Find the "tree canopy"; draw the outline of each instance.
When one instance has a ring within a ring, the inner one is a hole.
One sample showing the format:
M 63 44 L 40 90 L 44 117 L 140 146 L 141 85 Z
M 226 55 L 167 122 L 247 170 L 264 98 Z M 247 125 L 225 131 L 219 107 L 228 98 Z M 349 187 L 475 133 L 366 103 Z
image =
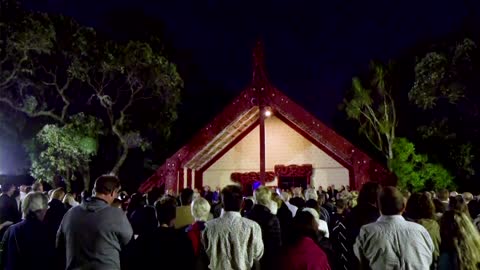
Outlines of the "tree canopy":
M 171 125 L 177 119 L 176 108 L 180 101 L 180 93 L 183 83 L 173 63 L 168 60 L 161 50 L 154 49 L 147 40 L 136 40 L 121 42 L 109 39 L 67 17 L 25 11 L 15 6 L 9 5 L 9 11 L 0 15 L 0 116 L 9 115 L 13 112 L 27 123 L 27 130 L 3 122 L 2 130 L 24 133 L 23 138 L 33 138 L 27 147 L 32 164 L 31 175 L 50 182 L 55 174 L 68 181 L 78 177 L 90 177 L 90 160 L 99 153 L 106 161 L 96 165 L 96 172 L 119 174 L 128 156 L 130 148 L 145 150 L 151 146 L 152 134 L 168 137 Z

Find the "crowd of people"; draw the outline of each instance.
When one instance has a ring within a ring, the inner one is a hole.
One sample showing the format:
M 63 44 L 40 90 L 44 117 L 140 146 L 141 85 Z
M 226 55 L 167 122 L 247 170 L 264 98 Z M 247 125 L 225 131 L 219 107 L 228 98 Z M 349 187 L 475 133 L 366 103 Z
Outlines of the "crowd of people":
M 361 269 L 455 269 L 461 270 L 480 269 L 480 200 L 469 192 L 460 194 L 443 190 L 410 194 L 389 186 L 383 187 L 374 182 L 364 183 L 359 192 L 350 190 L 348 186 L 337 190 L 334 186 L 304 189 L 297 187 L 284 191 L 263 186 L 256 187 L 251 197 L 245 197 L 241 187 L 233 185 L 211 191 L 208 186 L 201 190 L 184 188 L 177 197 L 172 191 L 163 192 L 155 188 L 145 194 L 136 193 L 129 196 L 122 192 L 119 178 L 105 174 L 96 180 L 92 194 L 85 192 L 77 198 L 60 187 L 45 193 L 40 183 L 18 189 L 12 184 L 2 185 L 0 199 L 0 269 L 211 269 L 220 270 L 233 269 L 338 270 Z

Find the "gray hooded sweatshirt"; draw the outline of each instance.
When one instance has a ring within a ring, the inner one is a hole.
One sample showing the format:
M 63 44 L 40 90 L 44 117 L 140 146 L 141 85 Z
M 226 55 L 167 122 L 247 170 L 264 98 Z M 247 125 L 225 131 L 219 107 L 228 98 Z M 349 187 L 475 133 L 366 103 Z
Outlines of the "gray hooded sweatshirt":
M 89 270 L 104 269 L 115 270 L 120 269 L 120 250 L 131 240 L 133 233 L 132 228 L 124 212 L 120 209 L 109 206 L 106 201 L 96 198 L 91 198 L 79 205 L 70 209 L 64 216 L 57 234 L 57 246 L 66 252 L 66 269 L 71 270 Z

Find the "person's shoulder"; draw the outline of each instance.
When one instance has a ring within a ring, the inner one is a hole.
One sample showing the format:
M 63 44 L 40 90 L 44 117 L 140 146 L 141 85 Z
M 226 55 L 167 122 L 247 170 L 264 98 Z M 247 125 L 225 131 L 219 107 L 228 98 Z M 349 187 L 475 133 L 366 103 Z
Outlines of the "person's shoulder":
M 427 229 L 422 225 L 415 222 L 409 221 L 405 221 L 405 226 L 409 229 L 407 230 L 414 231 L 418 231 L 424 233 L 428 233 Z

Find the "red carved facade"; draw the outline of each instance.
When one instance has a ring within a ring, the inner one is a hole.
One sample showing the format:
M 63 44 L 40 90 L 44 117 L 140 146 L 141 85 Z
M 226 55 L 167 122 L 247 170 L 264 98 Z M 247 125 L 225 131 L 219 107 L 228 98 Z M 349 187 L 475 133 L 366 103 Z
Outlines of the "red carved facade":
M 233 182 L 239 183 L 243 185 L 248 184 L 252 184 L 260 180 L 260 174 L 259 172 L 255 172 L 239 173 L 236 172 L 231 174 L 231 178 Z M 265 175 L 265 182 L 272 182 L 275 178 L 275 173 L 270 171 L 267 171 Z
M 268 106 L 275 112 L 275 116 L 280 119 L 349 170 L 350 174 L 350 185 L 353 189 L 357 189 L 364 183 L 371 180 L 380 182 L 384 184 L 392 184 L 391 175 L 385 167 L 371 158 L 366 154 L 320 121 L 273 86 L 268 80 L 264 67 L 263 48 L 257 44 L 253 56 L 253 78 L 251 84 L 218 115 L 214 118 L 212 122 L 199 131 L 188 144 L 181 148 L 172 156 L 148 179 L 140 186 L 139 191 L 144 193 L 153 187 L 165 185 L 165 189 L 174 189 L 178 188 L 179 174 L 184 168 L 187 172 L 187 187 L 202 187 L 202 174 L 206 169 L 253 128 L 258 122 L 249 127 L 238 137 L 225 148 L 212 156 L 211 160 L 201 167 L 192 168 L 185 165 L 191 160 L 232 123 L 254 107 L 263 106 Z

